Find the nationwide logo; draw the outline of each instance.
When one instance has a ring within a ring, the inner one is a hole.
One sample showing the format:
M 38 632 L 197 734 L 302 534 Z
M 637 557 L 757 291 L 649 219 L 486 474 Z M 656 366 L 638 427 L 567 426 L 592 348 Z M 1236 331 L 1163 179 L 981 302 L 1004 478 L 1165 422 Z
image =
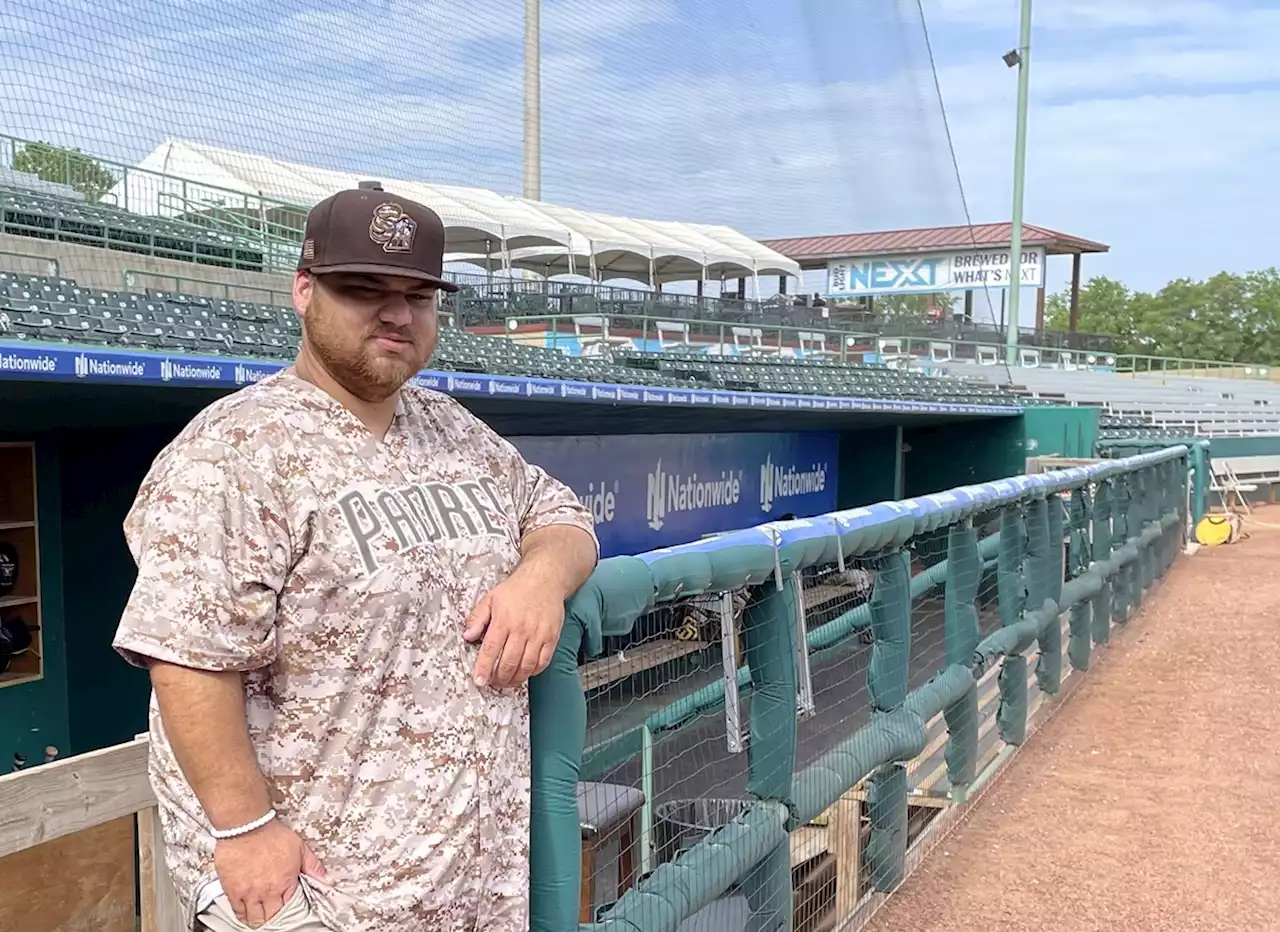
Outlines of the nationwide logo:
M 57 361 L 55 357 L 44 355 L 37 355 L 29 356 L 5 353 L 0 355 L 0 371 L 13 372 L 43 372 L 52 373 L 57 371 Z
M 573 384 L 561 384 L 560 389 L 561 397 L 565 397 L 584 398 L 588 396 L 588 390 L 586 386 Z
M 132 361 L 118 362 L 89 356 L 85 354 L 80 354 L 75 357 L 74 364 L 76 378 L 85 378 L 91 376 L 101 378 L 107 377 L 124 378 L 144 378 L 146 369 L 141 361 Z
M 554 385 L 532 382 L 525 382 L 527 396 L 553 396 L 557 393 Z
M 646 501 L 646 515 L 648 526 L 655 531 L 662 529 L 669 514 L 734 505 L 740 501 L 741 489 L 741 472 L 722 471 L 717 479 L 703 480 L 695 473 L 687 477 L 668 473 L 664 470 L 660 458 L 647 478 Z
M 685 393 L 670 392 L 667 395 L 668 402 L 674 404 L 690 404 L 690 396 Z
M 177 380 L 210 381 L 221 381 L 223 377 L 223 371 L 221 365 L 213 364 L 201 366 L 184 363 L 176 363 L 166 358 L 160 362 L 161 380 L 167 382 Z
M 234 369 L 234 379 L 236 383 L 241 385 L 252 384 L 259 382 L 271 373 L 268 370 L 237 364 Z
M 611 523 L 616 515 L 616 504 L 620 486 L 619 482 L 615 480 L 610 487 L 604 480 L 598 483 L 592 482 L 588 483 L 587 491 L 579 495 L 580 502 L 591 512 L 594 524 L 598 526 Z
M 641 400 L 641 393 L 633 389 L 619 388 L 617 392 L 619 400 L 626 401 L 637 402 Z
M 771 455 L 767 455 L 760 469 L 760 507 L 763 512 L 770 512 L 776 500 L 814 493 L 819 493 L 825 491 L 826 467 L 821 464 L 813 464 L 809 471 L 799 471 L 789 465 L 785 470 L 773 464 Z
M 516 383 L 493 380 L 489 382 L 490 388 L 490 394 L 519 395 L 524 393 L 520 384 Z
M 643 391 L 642 400 L 646 403 L 657 403 L 666 402 L 672 397 L 664 392 L 652 391 L 647 389 Z
M 483 387 L 480 381 L 475 379 L 457 378 L 452 376 L 448 378 L 448 390 L 451 392 L 457 390 L 476 392 L 483 392 Z

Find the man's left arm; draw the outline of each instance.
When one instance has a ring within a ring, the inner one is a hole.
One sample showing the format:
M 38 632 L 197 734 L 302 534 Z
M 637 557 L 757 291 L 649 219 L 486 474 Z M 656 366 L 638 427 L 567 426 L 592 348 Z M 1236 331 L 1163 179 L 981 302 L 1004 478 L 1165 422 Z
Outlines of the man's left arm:
M 521 558 L 511 575 L 482 598 L 471 613 L 464 637 L 469 641 L 483 640 L 474 671 L 477 685 L 499 688 L 516 687 L 548 666 L 555 651 L 564 622 L 564 604 L 589 577 L 599 558 L 599 548 L 590 513 L 570 489 L 537 466 L 526 462 L 513 447 L 513 499 L 520 514 Z

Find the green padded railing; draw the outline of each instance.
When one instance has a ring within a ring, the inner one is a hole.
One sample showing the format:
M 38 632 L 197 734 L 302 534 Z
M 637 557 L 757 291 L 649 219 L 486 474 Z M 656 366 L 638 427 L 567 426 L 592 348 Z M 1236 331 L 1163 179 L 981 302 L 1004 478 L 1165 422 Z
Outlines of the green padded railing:
M 749 902 L 751 931 L 792 929 L 789 833 L 829 809 L 847 790 L 865 780 L 872 828 L 863 858 L 873 890 L 891 892 L 906 874 L 908 762 L 925 751 L 928 722 L 941 714 L 946 724 L 945 768 L 954 799 L 980 783 L 978 679 L 999 666 L 998 736 L 1010 746 L 1025 741 L 1030 704 L 1026 651 L 1038 646 L 1035 686 L 1050 696 L 1060 688 L 1064 652 L 1073 670 L 1088 670 L 1094 646 L 1106 642 L 1112 624 L 1125 622 L 1180 552 L 1189 508 L 1203 508 L 1186 487 L 1194 451 L 1180 444 L 1141 454 L 797 521 L 778 522 L 649 553 L 605 559 L 567 605 L 565 630 L 551 668 L 532 681 L 534 809 L 531 839 L 531 929 L 558 932 L 578 926 L 581 844 L 575 789 L 587 766 L 596 771 L 633 756 L 723 699 L 723 682 L 688 695 L 651 714 L 638 731 L 584 753 L 587 709 L 576 666 L 580 648 L 598 656 L 606 636 L 624 635 L 653 606 L 694 595 L 750 588 L 739 683 L 752 690 L 747 750 L 749 804 L 741 814 L 647 874 L 583 932 L 668 932 L 735 886 Z M 807 650 L 820 651 L 861 630 L 871 634 L 867 681 L 873 716 L 800 772 L 796 772 L 796 604 L 801 570 L 857 559 L 876 574 L 871 602 L 807 632 Z M 912 601 L 940 584 L 945 590 L 945 664 L 927 683 L 909 690 Z M 982 571 L 995 567 L 1001 625 L 981 638 L 975 601 Z M 947 559 L 911 578 L 904 546 L 922 535 L 944 536 Z M 980 540 L 973 518 L 998 514 L 998 532 Z M 1065 651 L 1060 618 L 1069 616 Z

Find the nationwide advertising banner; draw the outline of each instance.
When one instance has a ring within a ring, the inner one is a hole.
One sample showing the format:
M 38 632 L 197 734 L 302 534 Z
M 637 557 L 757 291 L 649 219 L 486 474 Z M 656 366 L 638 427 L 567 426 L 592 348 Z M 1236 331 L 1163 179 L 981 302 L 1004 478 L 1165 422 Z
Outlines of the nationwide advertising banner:
M 507 438 L 530 460 L 570 486 L 593 514 L 603 556 L 632 554 L 694 540 L 708 533 L 754 526 L 788 514 L 803 517 L 835 511 L 838 437 L 834 432 L 795 433 L 521 437 Z

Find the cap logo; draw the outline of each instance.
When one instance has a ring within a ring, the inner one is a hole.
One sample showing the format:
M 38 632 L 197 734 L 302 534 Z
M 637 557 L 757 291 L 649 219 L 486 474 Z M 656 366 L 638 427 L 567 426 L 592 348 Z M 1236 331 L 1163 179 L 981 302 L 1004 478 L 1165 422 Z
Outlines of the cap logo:
M 399 204 L 392 202 L 384 202 L 375 208 L 369 228 L 369 237 L 374 243 L 379 244 L 385 253 L 405 253 L 411 251 L 417 228 L 417 222 L 406 213 Z

